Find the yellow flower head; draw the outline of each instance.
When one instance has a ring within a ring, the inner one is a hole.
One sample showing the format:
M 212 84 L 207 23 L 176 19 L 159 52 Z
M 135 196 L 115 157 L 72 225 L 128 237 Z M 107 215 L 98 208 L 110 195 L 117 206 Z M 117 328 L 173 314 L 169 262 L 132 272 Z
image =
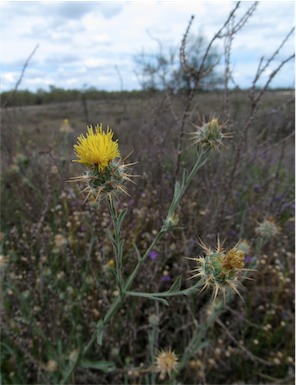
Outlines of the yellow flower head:
M 118 145 L 117 141 L 112 140 L 113 136 L 112 130 L 108 126 L 106 133 L 102 128 L 102 124 L 100 125 L 96 125 L 94 130 L 92 126 L 87 126 L 87 131 L 86 138 L 82 133 L 78 138 L 78 144 L 73 146 L 78 159 L 76 162 L 84 164 L 90 168 L 97 168 L 99 172 L 103 172 L 111 161 L 118 157 L 120 157 L 120 153 L 118 149 Z
M 244 268 L 244 262 L 245 252 L 234 247 L 225 254 L 223 260 L 222 258 L 221 267 L 224 269 L 230 272 L 232 272 L 236 270 L 236 269 L 240 269 Z
M 164 379 L 167 373 L 170 377 L 172 371 L 176 369 L 178 361 L 177 357 L 175 353 L 169 349 L 169 350 L 165 351 L 161 351 L 158 355 L 156 359 L 157 369 L 160 373 L 160 379 Z
M 115 264 L 115 263 L 114 259 L 109 259 L 108 262 L 108 266 L 112 268 L 114 268 Z
M 128 158 L 122 159 L 115 159 L 120 157 L 117 141 L 112 140 L 113 136 L 112 130 L 107 127 L 107 131 L 103 132 L 102 125 L 96 125 L 94 130 L 92 126 L 88 126 L 86 137 L 83 135 L 78 136 L 78 144 L 74 145 L 74 149 L 78 159 L 76 162 L 84 164 L 88 167 L 86 174 L 78 177 L 71 178 L 70 182 L 82 182 L 87 185 L 82 192 L 88 192 L 85 201 L 89 198 L 93 202 L 99 201 L 104 197 L 111 199 L 122 192 L 128 195 L 124 185 L 127 180 L 132 182 L 131 178 L 136 176 L 126 172 L 129 167 L 136 163 L 125 164 L 124 161 Z

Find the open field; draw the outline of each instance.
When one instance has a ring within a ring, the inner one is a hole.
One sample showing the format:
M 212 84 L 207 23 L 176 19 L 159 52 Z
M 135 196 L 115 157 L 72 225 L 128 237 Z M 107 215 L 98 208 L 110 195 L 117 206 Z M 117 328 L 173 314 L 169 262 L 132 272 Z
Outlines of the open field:
M 117 209 L 128 208 L 122 229 L 124 239 L 123 274 L 127 278 L 137 263 L 134 243 L 141 254 L 145 251 L 162 225 L 173 195 L 175 180 L 181 180 L 183 168 L 190 169 L 196 154 L 189 133 L 194 130 L 192 123 L 200 125 L 203 118 L 207 121 L 214 115 L 225 122 L 225 132 L 231 132 L 231 137 L 224 139 L 221 149 L 212 153 L 209 161 L 198 172 L 183 198 L 178 211 L 179 221 L 182 231 L 168 233 L 156 244 L 134 282 L 134 287 L 139 291 L 159 292 L 168 290 L 178 276 L 182 275 L 182 290 L 190 286 L 194 262 L 190 259 L 204 254 L 198 239 L 214 249 L 219 238 L 227 249 L 245 239 L 249 246 L 245 259 L 245 268 L 256 266 L 240 293 L 243 300 L 236 294 L 223 306 L 223 299 L 213 303 L 211 291 L 170 298 L 168 306 L 145 298 L 129 297 L 105 330 L 102 347 L 95 343 L 83 362 L 67 382 L 73 384 L 148 384 L 161 383 L 196 384 L 293 384 L 294 380 L 294 133 L 295 126 L 293 91 L 267 91 L 251 119 L 252 107 L 247 92 L 233 90 L 225 100 L 223 92 L 197 92 L 184 118 L 186 97 L 161 93 L 119 94 L 103 99 L 2 108 L 1 141 L 1 207 L 2 345 L 2 384 L 59 384 L 65 378 L 68 368 L 88 341 L 96 324 L 105 314 L 119 291 L 113 274 L 114 254 L 105 230 L 113 230 L 106 203 L 83 202 L 82 186 L 66 181 L 85 172 L 83 166 L 71 161 L 76 158 L 72 148 L 79 135 L 86 132 L 86 125 L 100 123 L 113 129 L 123 158 L 132 152 L 127 161 L 137 163 L 132 166 L 132 173 L 140 176 L 125 185 L 130 196 L 120 194 Z M 162 379 L 152 369 L 157 351 L 169 348 L 175 351 L 181 365 L 171 378 Z M 255 228 L 265 219 L 270 219 L 280 230 L 257 254 Z M 180 136 L 180 126 L 184 121 L 184 136 Z M 183 149 L 178 164 L 178 145 Z M 63 124 L 67 118 L 70 126 Z M 211 317 L 218 309 L 219 315 Z

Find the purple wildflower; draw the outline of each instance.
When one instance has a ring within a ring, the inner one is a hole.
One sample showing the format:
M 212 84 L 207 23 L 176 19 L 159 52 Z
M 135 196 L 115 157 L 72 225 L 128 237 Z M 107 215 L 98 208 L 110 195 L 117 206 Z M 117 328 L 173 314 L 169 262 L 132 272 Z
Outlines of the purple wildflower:
M 171 277 L 170 276 L 166 274 L 167 275 L 162 275 L 161 279 L 159 280 L 162 282 L 166 282 L 171 281 Z
M 148 255 L 151 260 L 154 260 L 158 257 L 159 253 L 157 251 L 153 250 L 151 250 Z
M 252 257 L 248 255 L 246 255 L 245 258 L 244 263 L 246 263 L 246 264 L 251 262 L 252 261 Z

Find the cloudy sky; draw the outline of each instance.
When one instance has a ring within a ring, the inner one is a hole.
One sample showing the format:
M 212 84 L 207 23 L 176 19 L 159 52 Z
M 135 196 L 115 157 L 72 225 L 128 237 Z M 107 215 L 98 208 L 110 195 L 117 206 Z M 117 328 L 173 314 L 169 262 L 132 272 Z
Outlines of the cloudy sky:
M 177 51 L 191 16 L 196 15 L 191 30 L 193 34 L 202 35 L 209 41 L 225 21 L 235 2 L 231 1 L 183 1 L 152 0 L 144 1 L 1 1 L 1 90 L 12 90 L 20 76 L 24 64 L 37 44 L 38 48 L 31 59 L 19 88 L 32 90 L 43 89 L 47 90 L 50 85 L 65 88 L 95 87 L 103 90 L 141 89 L 137 74 L 139 70 L 134 59 L 142 53 L 151 54 L 159 52 L 159 46 L 156 39 L 161 42 L 163 48 L 171 47 Z M 252 17 L 237 35 L 232 47 L 232 68 L 235 82 L 242 87 L 251 86 L 260 58 L 268 58 L 275 51 L 294 25 L 295 21 L 295 8 L 294 1 L 261 1 Z M 290 61 L 280 72 L 272 83 L 274 87 L 294 87 L 294 61 Z M 270 68 L 265 73 L 266 77 L 284 59 L 290 56 L 294 51 L 294 33 L 276 57 Z M 252 2 L 243 1 L 239 9 L 238 18 L 249 8 Z M 223 53 L 223 41 L 216 45 L 217 51 Z

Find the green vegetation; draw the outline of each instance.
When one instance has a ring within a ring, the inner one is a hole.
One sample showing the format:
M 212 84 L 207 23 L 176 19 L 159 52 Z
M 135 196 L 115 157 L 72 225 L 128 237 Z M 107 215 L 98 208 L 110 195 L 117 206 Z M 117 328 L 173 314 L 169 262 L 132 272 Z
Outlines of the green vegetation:
M 53 86 L 52 85 L 48 91 L 41 89 L 35 92 L 27 90 L 18 90 L 12 98 L 13 90 L 0 93 L 1 101 L 1 106 L 5 106 L 9 107 L 14 106 L 40 105 L 44 104 L 66 102 L 72 102 L 79 101 L 84 99 L 89 100 L 106 100 L 113 99 L 116 97 L 120 97 L 124 95 L 125 99 L 134 96 L 139 97 L 147 95 L 147 93 L 140 91 L 126 91 L 118 92 L 120 91 L 109 92 L 102 90 L 98 90 L 92 87 L 83 90 L 69 89 L 64 89 Z

